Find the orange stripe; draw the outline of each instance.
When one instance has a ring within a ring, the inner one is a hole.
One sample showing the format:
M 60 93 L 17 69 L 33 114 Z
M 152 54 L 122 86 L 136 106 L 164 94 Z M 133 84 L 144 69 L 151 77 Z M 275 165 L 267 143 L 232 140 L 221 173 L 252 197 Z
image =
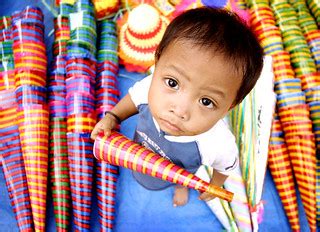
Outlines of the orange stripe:
M 177 170 L 175 174 L 173 179 L 173 183 L 177 183 L 178 181 L 178 179 L 180 175 L 183 171 L 183 169 L 181 168 Z
M 32 155 L 30 156 L 34 156 L 34 152 L 28 152 L 28 149 L 29 148 L 31 147 L 31 148 L 35 149 L 48 150 L 48 147 L 40 146 L 27 146 L 29 147 L 27 148 L 24 148 L 24 146 L 22 146 L 22 150 L 24 151 L 23 154 L 25 158 L 25 154 L 27 156 Z M 48 157 L 48 154 L 37 153 L 37 156 L 44 157 Z
M 168 174 L 169 176 L 170 170 L 176 165 L 172 163 L 171 163 L 166 167 L 165 168 L 162 175 L 164 179 L 168 180 L 166 179 L 168 179 Z
M 47 176 L 36 175 L 32 174 L 27 174 L 27 179 L 31 179 L 29 178 L 33 179 L 46 180 L 47 180 Z
M 5 123 L 7 124 L 1 123 L 0 128 L 2 129 L 3 128 L 10 127 L 16 125 L 17 125 L 15 121 L 10 121 L 12 122 Z
M 117 148 L 115 158 L 115 163 L 118 167 L 119 165 L 120 156 L 123 151 L 124 144 L 125 146 L 128 142 L 129 141 L 125 140 L 124 141 L 123 140 Z
M 191 180 L 194 175 L 190 173 L 186 178 L 184 182 L 183 181 L 183 186 L 188 186 L 188 184 L 189 184 Z
M 26 138 L 28 139 L 23 139 L 21 140 L 21 144 L 33 142 L 40 142 L 44 143 L 48 142 L 48 138 Z
M 107 160 L 107 161 L 111 163 L 112 153 L 112 148 L 116 147 L 115 146 L 115 143 L 120 139 L 124 137 L 125 136 L 118 135 L 114 137 L 110 142 L 108 147 Z
M 73 130 L 77 131 L 84 130 L 92 130 L 94 127 L 94 125 L 71 125 L 73 126 L 68 126 L 67 129 L 68 131 Z
M 125 153 L 124 158 L 123 156 L 124 162 L 123 166 L 126 168 L 128 168 L 128 160 L 131 153 L 136 147 L 139 147 L 139 145 L 135 143 L 132 143 Z
M 68 123 L 73 122 L 90 122 L 95 123 L 96 121 L 95 119 L 84 117 L 78 118 L 80 117 L 77 117 L 73 118 L 68 118 L 67 121 Z
M 133 170 L 136 171 L 137 171 L 137 160 L 140 158 L 141 154 L 141 153 L 146 149 L 142 147 L 142 148 L 138 150 L 136 154 L 134 155 L 133 162 Z
M 32 67 L 33 68 L 37 68 L 37 69 L 45 71 L 46 70 L 46 66 L 44 65 L 39 65 L 34 63 L 30 63 L 27 65 L 24 63 L 20 64 L 22 63 L 17 63 L 19 64 L 15 64 L 15 68 L 23 68 L 28 67 L 28 68 Z
M 163 158 L 159 158 L 154 164 L 152 168 L 151 176 L 152 174 L 152 176 L 156 176 L 156 173 L 158 170 L 159 165 L 165 160 Z M 151 153 L 147 156 L 152 155 L 152 153 Z
M 142 167 L 142 172 L 145 173 L 146 173 L 146 169 L 148 165 L 149 161 L 152 157 L 156 156 L 156 154 L 151 152 L 146 156 L 146 157 L 143 162 Z
M 33 214 L 36 218 L 40 218 L 45 219 L 46 214 L 45 216 L 45 214 L 41 214 L 33 212 Z M 45 223 L 41 221 L 37 221 L 34 217 L 34 221 L 36 221 L 39 223 L 36 223 L 44 226 L 45 224 Z M 44 208 L 43 210 L 45 210 Z
M 48 170 L 43 168 L 33 167 L 25 167 L 26 171 L 26 172 L 31 171 L 35 172 L 39 172 L 39 174 L 42 173 L 47 173 Z
M 103 150 L 104 152 L 104 146 L 106 138 L 106 136 L 100 138 L 99 149 L 99 156 L 100 160 L 108 162 L 107 161 L 106 159 L 105 161 L 103 154 L 104 154 Z
M 291 190 L 286 190 L 286 192 L 280 191 L 279 190 L 279 195 L 285 197 L 287 197 L 289 195 L 296 194 L 295 189 L 289 189 Z
M 39 198 L 35 196 L 32 195 L 34 194 L 30 194 L 30 200 L 33 202 L 39 202 L 41 205 L 41 203 L 45 204 L 46 202 L 45 197 L 44 200 L 41 196 L 41 198 Z M 38 192 L 35 192 L 36 195 L 41 195 L 45 196 L 46 194 L 47 193 L 43 194 L 39 194 Z M 32 191 L 28 190 L 31 192 L 34 192 Z

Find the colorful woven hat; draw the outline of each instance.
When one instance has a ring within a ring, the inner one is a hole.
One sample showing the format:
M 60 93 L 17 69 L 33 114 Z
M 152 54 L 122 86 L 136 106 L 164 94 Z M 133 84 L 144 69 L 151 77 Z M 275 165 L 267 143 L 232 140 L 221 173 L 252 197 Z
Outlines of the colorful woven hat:
M 146 72 L 150 66 L 154 64 L 154 54 L 157 47 L 161 40 L 166 28 L 169 23 L 168 19 L 160 14 L 153 6 L 146 4 L 141 4 L 129 12 L 127 21 L 122 25 L 120 29 L 119 40 L 119 51 L 120 63 L 123 64 L 128 71 Z

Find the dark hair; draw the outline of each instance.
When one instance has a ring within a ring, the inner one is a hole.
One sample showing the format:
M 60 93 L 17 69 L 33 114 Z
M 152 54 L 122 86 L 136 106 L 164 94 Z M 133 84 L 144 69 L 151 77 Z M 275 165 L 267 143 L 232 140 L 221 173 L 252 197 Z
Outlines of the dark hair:
M 155 60 L 158 61 L 164 51 L 170 44 L 179 40 L 188 40 L 201 47 L 213 49 L 213 52 L 217 52 L 225 56 L 228 60 L 232 62 L 234 69 L 236 73 L 242 74 L 243 79 L 233 104 L 235 105 L 239 104 L 252 89 L 259 77 L 263 66 L 263 51 L 257 39 L 251 30 L 236 14 L 224 9 L 208 7 L 199 7 L 201 8 L 192 9 L 185 12 L 174 18 L 168 26 L 158 47 L 155 53 Z

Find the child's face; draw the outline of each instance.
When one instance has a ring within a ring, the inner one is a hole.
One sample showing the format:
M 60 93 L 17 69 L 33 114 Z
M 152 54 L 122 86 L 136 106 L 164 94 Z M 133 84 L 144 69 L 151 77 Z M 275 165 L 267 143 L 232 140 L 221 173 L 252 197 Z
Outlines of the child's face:
M 178 136 L 196 135 L 204 132 L 213 127 L 216 122 L 223 118 L 232 106 L 234 100 L 241 83 L 241 77 L 237 76 L 229 63 L 220 55 L 213 56 L 212 52 L 192 44 L 190 41 L 185 40 L 172 43 L 167 47 L 156 64 L 154 74 L 148 96 L 150 111 L 162 130 L 171 135 Z

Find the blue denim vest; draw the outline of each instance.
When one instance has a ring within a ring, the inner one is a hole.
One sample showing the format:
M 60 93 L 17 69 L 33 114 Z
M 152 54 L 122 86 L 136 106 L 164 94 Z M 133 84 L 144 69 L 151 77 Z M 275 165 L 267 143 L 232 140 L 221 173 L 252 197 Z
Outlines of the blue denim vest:
M 168 159 L 177 165 L 184 168 L 191 173 L 195 173 L 201 165 L 201 158 L 197 143 L 195 141 L 182 143 L 169 141 L 164 137 L 164 132 L 162 131 L 159 133 L 153 121 L 149 108 L 147 104 L 143 104 L 138 107 L 139 111 L 137 126 L 134 138 L 136 142 L 148 148 L 154 152 L 163 156 L 163 157 Z M 147 175 L 133 171 L 133 175 L 138 182 L 139 183 L 146 188 L 152 190 L 158 190 L 163 189 L 173 184 L 172 183 Z

